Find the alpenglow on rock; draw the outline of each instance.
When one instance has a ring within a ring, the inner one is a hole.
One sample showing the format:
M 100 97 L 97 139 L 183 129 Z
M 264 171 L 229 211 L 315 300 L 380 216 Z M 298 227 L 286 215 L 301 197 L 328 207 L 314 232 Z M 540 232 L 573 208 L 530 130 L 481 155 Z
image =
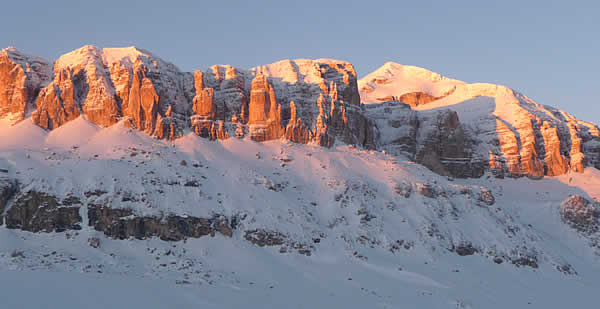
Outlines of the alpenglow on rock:
M 147 51 L 134 47 L 102 49 L 94 46 L 85 46 L 62 56 L 52 65 L 40 58 L 25 55 L 10 47 L 0 52 L 0 120 L 11 125 L 30 115 L 33 122 L 44 129 L 53 130 L 81 116 L 101 127 L 111 126 L 119 122 L 156 138 L 173 140 L 190 132 L 212 140 L 247 137 L 258 142 L 283 139 L 298 143 L 331 147 L 336 144 L 349 144 L 369 149 L 378 149 L 394 156 L 407 156 L 439 174 L 454 177 L 482 177 L 487 171 L 500 178 L 526 176 L 534 179 L 565 174 L 570 171 L 583 172 L 586 167 L 600 168 L 600 129 L 594 124 L 577 120 L 570 114 L 538 103 L 507 87 L 489 84 L 469 84 L 420 68 L 388 63 L 359 81 L 353 66 L 349 62 L 327 59 L 309 60 L 305 59 L 285 60 L 247 70 L 227 65 L 215 65 L 204 71 L 185 72 Z
M 40 58 L 26 55 L 11 47 L 0 50 L 0 119 L 7 119 L 13 123 L 24 119 L 25 115 L 32 109 L 35 99 L 39 92 L 41 87 L 51 77 L 50 67 L 47 61 Z
M 378 134 L 376 141 L 379 147 L 393 154 L 405 154 L 439 174 L 458 177 L 479 177 L 489 170 L 497 177 L 514 177 L 527 176 L 534 179 L 565 174 L 569 171 L 582 172 L 586 166 L 599 167 L 600 131 L 595 124 L 578 120 L 566 112 L 537 103 L 525 96 L 507 87 L 490 84 L 470 84 L 445 77 L 422 68 L 407 66 L 389 62 L 358 82 L 362 100 L 366 104 L 367 116 L 375 121 Z

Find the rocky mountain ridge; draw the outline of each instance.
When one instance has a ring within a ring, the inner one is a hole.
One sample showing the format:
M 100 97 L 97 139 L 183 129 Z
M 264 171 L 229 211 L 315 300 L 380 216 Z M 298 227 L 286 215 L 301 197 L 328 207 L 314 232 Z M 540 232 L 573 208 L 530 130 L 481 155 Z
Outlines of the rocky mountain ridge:
M 568 114 L 538 104 L 505 87 L 483 84 L 470 85 L 412 68 L 403 78 L 379 76 L 373 84 L 369 78 L 357 81 L 350 64 L 332 60 L 293 60 L 246 70 L 216 65 L 203 72 L 183 73 L 144 50 L 85 48 L 63 56 L 44 76 L 44 66 L 24 63 L 32 59 L 7 50 L 9 74 L 3 76 L 23 92 L 4 92 L 22 112 L 6 114 L 0 122 L 0 241 L 0 278 L 24 277 L 31 270 L 37 279 L 51 273 L 67 284 L 66 276 L 81 275 L 91 281 L 139 279 L 145 293 L 148 282 L 163 282 L 196 306 L 208 299 L 216 308 L 244 306 L 248 297 L 279 300 L 276 307 L 289 307 L 290 302 L 305 303 L 308 290 L 314 307 L 338 306 L 340 297 L 349 301 L 349 308 L 395 308 L 409 302 L 425 308 L 487 308 L 493 298 L 497 308 L 524 307 L 533 301 L 545 307 L 595 301 L 600 269 L 600 170 L 593 168 L 597 126 L 575 120 Z M 582 296 L 565 300 L 564 293 L 547 293 L 551 289 Z M 37 98 L 24 100 L 22 93 L 34 93 L 40 88 Z M 396 65 L 386 64 L 385 72 L 393 73 Z
M 20 113 L 12 118 L 13 122 L 25 119 L 26 105 L 35 102 L 35 108 L 30 107 L 33 122 L 46 129 L 52 130 L 82 115 L 95 124 L 106 127 L 123 120 L 130 126 L 158 138 L 176 139 L 191 129 L 199 135 L 213 139 L 222 139 L 232 136 L 242 137 L 247 134 L 255 141 L 278 139 L 285 136 L 291 140 L 303 143 L 313 142 L 325 146 L 331 146 L 336 138 L 346 143 L 373 146 L 372 127 L 362 115 L 354 68 L 348 63 L 329 59 L 284 61 L 248 70 L 243 70 L 228 66 L 213 66 L 204 72 L 186 73 L 148 52 L 134 47 L 101 49 L 94 46 L 86 46 L 59 57 L 52 67 L 52 74 L 47 73 L 35 75 L 27 93 L 13 93 L 13 89 L 26 86 L 13 85 L 15 79 L 26 81 L 24 76 L 12 77 L 12 68 L 23 71 L 32 66 L 40 67 L 41 60 L 26 57 L 15 49 L 7 49 L 3 51 L 5 65 L 2 75 L 6 96 L 0 100 L 0 118 L 18 109 Z
M 442 175 L 457 177 L 480 177 L 489 171 L 498 177 L 514 177 L 527 176 L 533 178 L 561 175 L 570 170 L 581 172 L 587 166 L 600 168 L 600 131 L 596 125 L 578 120 L 566 112 L 542 105 L 506 87 L 488 84 L 469 84 L 420 68 L 388 63 L 359 81 L 352 65 L 346 62 L 328 59 L 308 60 L 286 60 L 246 70 L 226 65 L 216 65 L 207 70 L 188 73 L 146 51 L 135 47 L 102 49 L 92 46 L 85 46 L 62 56 L 52 66 L 40 58 L 27 56 L 12 48 L 3 50 L 0 56 L 0 79 L 3 90 L 0 99 L 0 119 L 14 123 L 31 114 L 32 121 L 42 128 L 53 130 L 82 115 L 95 124 L 106 128 L 122 120 L 127 125 L 157 138 L 173 140 L 191 131 L 200 136 L 214 140 L 247 136 L 259 142 L 283 138 L 298 143 L 308 143 L 331 147 L 337 142 L 372 149 L 384 150 L 390 154 L 407 156 Z
M 515 177 L 526 176 L 537 179 L 546 176 L 562 175 L 569 171 L 582 172 L 586 166 L 600 168 L 599 154 L 600 130 L 595 124 L 578 120 L 567 112 L 537 103 L 531 99 L 507 87 L 490 84 L 469 84 L 442 76 L 425 69 L 391 63 L 387 63 L 379 69 L 358 81 L 363 102 L 367 105 L 367 117 L 374 120 L 379 131 L 379 146 L 389 152 L 405 154 L 439 174 L 461 177 L 480 177 L 488 170 L 498 177 Z

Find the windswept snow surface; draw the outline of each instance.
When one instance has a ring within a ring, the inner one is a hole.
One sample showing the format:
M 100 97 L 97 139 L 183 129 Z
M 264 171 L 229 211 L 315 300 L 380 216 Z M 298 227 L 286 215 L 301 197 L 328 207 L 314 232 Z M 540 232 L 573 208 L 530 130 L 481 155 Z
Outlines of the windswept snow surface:
M 177 242 L 154 240 L 112 240 L 89 227 L 83 210 L 83 230 L 58 233 L 32 233 L 0 227 L 0 303 L 6 308 L 129 308 L 133 307 L 164 308 L 556 308 L 596 305 L 600 283 L 599 250 L 590 246 L 590 240 L 560 221 L 560 203 L 574 193 L 590 199 L 599 196 L 599 170 L 588 169 L 583 173 L 539 180 L 482 178 L 465 180 L 442 177 L 415 163 L 376 152 L 341 146 L 330 149 L 281 141 L 258 143 L 248 140 L 209 141 L 191 134 L 172 142 L 156 140 L 120 124 L 107 128 L 98 128 L 82 117 L 49 133 L 25 120 L 12 127 L 0 127 L 0 166 L 25 189 L 44 191 L 61 198 L 73 193 L 85 200 L 81 192 L 104 189 L 112 199 L 106 205 L 131 208 L 139 215 L 171 214 L 201 216 L 221 215 L 244 217 L 230 239 L 220 234 Z M 243 232 L 255 229 L 279 231 L 292 242 L 279 246 L 261 248 L 245 240 Z M 538 268 L 512 265 L 511 258 L 535 257 Z M 468 256 L 458 256 L 455 248 L 469 243 L 480 251 Z M 496 202 L 490 206 L 480 199 L 485 189 L 493 194 Z M 304 244 L 311 252 L 310 256 L 297 253 L 292 244 Z M 146 197 L 145 202 L 121 200 L 127 194 Z M 88 247 L 89 237 L 99 237 L 100 248 Z M 432 198 L 419 193 L 422 188 L 431 188 Z M 199 186 L 184 186 L 187 181 L 196 181 Z

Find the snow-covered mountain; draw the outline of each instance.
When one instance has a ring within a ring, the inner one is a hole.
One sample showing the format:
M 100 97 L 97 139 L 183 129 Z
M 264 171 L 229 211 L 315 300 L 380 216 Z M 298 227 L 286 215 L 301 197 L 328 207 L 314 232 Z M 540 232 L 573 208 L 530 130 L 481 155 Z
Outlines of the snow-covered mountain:
M 19 307 L 124 307 L 128 306 L 234 308 L 243 307 L 312 308 L 332 307 L 363 308 L 496 308 L 519 307 L 545 308 L 595 304 L 600 262 L 600 134 L 597 125 L 579 121 L 565 112 L 539 104 L 503 86 L 463 83 L 423 69 L 389 63 L 359 81 L 351 64 L 335 60 L 287 60 L 247 70 L 221 65 L 188 74 L 146 51 L 135 48 L 102 49 L 88 46 L 60 57 L 53 65 L 10 48 L 0 53 L 0 193 L 0 278 L 3 303 Z M 87 297 L 85 290 L 102 291 Z
M 566 174 L 569 170 L 580 172 L 587 166 L 600 167 L 600 131 L 595 124 L 578 120 L 567 112 L 537 103 L 531 99 L 507 87 L 490 84 L 469 84 L 442 76 L 425 69 L 393 63 L 387 63 L 358 82 L 363 103 L 367 104 L 367 115 L 376 121 L 376 125 L 379 130 L 379 145 L 388 152 L 407 154 L 422 164 L 441 174 L 462 177 L 479 177 L 489 170 L 499 177 L 509 176 L 514 177 L 525 175 L 536 178 Z

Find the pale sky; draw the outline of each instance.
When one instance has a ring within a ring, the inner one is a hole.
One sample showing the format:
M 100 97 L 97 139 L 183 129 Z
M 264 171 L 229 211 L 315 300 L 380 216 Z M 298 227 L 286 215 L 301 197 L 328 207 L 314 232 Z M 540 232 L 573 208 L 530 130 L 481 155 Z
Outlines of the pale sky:
M 0 47 L 13 46 L 26 53 L 54 60 L 62 54 L 88 44 L 106 47 L 137 46 L 148 50 L 186 71 L 203 70 L 214 64 L 228 64 L 246 68 L 290 58 L 335 58 L 353 63 L 360 78 L 389 61 L 423 67 L 447 76 L 469 82 L 485 82 L 501 84 L 515 89 L 540 103 L 564 109 L 581 119 L 600 123 L 600 100 L 598 96 L 600 64 L 600 4 L 596 1 L 459 1 L 378 1 L 374 0 L 352 1 L 173 1 L 66 1 L 11 1 L 3 3 L 0 15 Z

